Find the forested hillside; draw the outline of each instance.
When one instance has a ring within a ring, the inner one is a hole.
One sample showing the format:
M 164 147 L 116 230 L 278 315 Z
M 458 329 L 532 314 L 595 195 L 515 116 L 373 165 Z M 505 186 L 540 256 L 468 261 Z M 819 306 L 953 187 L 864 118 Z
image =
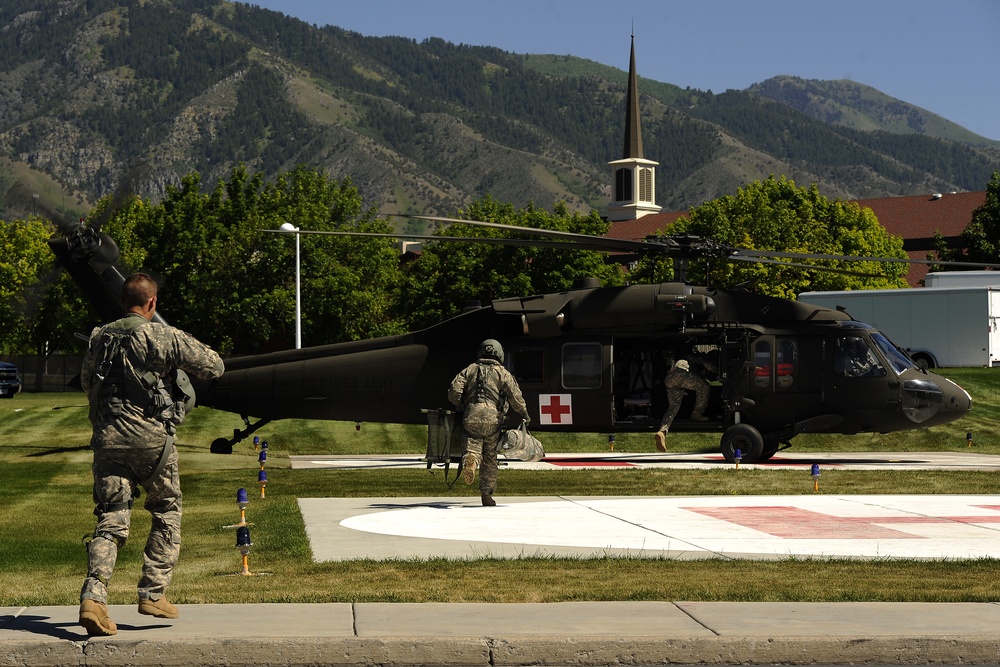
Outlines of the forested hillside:
M 208 184 L 226 177 L 237 163 L 269 177 L 300 164 L 323 169 L 336 178 L 350 177 L 368 203 L 386 211 L 451 212 L 486 194 L 521 207 L 531 202 L 546 208 L 564 200 L 571 210 L 601 209 L 610 197 L 609 161 L 621 157 L 626 72 L 576 58 L 514 55 L 494 48 L 461 46 L 438 40 L 367 37 L 334 27 L 318 28 L 257 6 L 220 0 L 3 0 L 0 17 L 0 218 L 49 207 L 71 215 L 103 196 L 126 189 L 155 199 L 193 170 Z M 805 184 L 816 182 L 826 197 L 861 198 L 956 190 L 982 190 L 1000 161 L 1000 148 L 951 124 L 927 121 L 922 110 L 884 96 L 850 94 L 850 85 L 773 85 L 716 94 L 640 79 L 645 157 L 656 160 L 658 203 L 666 210 L 687 209 L 774 173 Z M 629 43 L 622 41 L 622 66 L 627 64 Z M 886 122 L 845 123 L 861 116 Z

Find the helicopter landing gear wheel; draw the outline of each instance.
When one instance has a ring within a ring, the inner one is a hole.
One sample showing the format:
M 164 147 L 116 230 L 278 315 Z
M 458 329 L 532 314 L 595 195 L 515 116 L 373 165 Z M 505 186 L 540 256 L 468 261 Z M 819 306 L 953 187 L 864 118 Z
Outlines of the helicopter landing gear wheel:
M 745 463 L 752 463 L 760 459 L 763 452 L 764 442 L 761 433 L 755 428 L 748 424 L 734 424 L 723 433 L 720 446 L 721 451 L 725 459 L 729 462 L 735 462 L 737 449 L 740 451 L 741 461 Z

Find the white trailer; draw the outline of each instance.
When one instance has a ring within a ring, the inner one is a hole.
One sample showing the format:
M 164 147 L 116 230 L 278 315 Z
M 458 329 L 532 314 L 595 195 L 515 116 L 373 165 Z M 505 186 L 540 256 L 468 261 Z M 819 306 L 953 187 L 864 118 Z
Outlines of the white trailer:
M 993 286 L 914 288 L 891 290 L 867 290 L 827 292 L 806 292 L 799 295 L 799 301 L 831 308 L 842 308 L 855 319 L 872 325 L 909 353 L 914 360 L 927 367 L 955 367 L 1000 366 L 1000 285 Z
M 1000 285 L 1000 271 L 988 270 L 964 271 L 928 272 L 925 276 L 925 287 L 929 288 L 942 287 L 983 286 L 995 286 Z

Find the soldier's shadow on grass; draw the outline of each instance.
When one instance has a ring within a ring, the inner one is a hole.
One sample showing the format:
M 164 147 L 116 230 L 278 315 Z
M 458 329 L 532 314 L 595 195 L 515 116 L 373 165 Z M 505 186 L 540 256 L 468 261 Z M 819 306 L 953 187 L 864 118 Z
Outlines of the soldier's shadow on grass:
M 84 446 L 70 447 L 61 447 L 32 453 L 25 455 L 26 458 L 33 457 L 39 457 L 63 453 L 82 451 L 90 450 L 92 448 L 88 445 L 82 445 Z

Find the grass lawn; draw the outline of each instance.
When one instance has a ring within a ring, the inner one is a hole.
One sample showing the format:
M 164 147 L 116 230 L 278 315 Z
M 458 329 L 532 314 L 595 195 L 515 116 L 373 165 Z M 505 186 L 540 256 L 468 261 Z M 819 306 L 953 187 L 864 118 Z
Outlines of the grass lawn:
M 208 454 L 209 442 L 243 425 L 235 415 L 198 408 L 178 432 L 184 499 L 184 545 L 169 595 L 177 603 L 316 602 L 344 601 L 460 601 L 673 600 L 806 601 L 868 600 L 909 601 L 997 601 L 1000 597 L 996 559 L 936 562 L 787 559 L 780 561 L 679 561 L 664 559 L 612 558 L 576 559 L 548 558 L 436 560 L 364 560 L 314 564 L 296 502 L 297 497 L 430 496 L 478 496 L 478 491 L 462 485 L 447 489 L 440 470 L 430 475 L 426 470 L 290 470 L 289 454 L 423 453 L 426 428 L 366 423 L 359 432 L 353 423 L 288 420 L 271 424 L 257 432 L 269 442 L 267 498 L 259 499 L 256 487 L 258 457 L 249 443 L 239 444 L 231 457 Z M 0 402 L 0 568 L 0 606 L 75 604 L 86 564 L 82 538 L 93 530 L 88 419 L 84 395 L 75 393 L 23 394 Z M 812 482 L 800 471 L 746 470 L 735 476 L 729 471 L 627 470 L 605 471 L 502 471 L 501 495 L 635 495 L 812 494 Z M 973 433 L 973 452 L 1000 454 L 1000 401 L 997 369 L 957 369 L 946 373 L 972 393 L 975 408 L 965 418 L 949 426 L 888 435 L 797 436 L 792 451 L 967 451 L 966 432 Z M 996 493 L 1000 488 L 995 472 L 825 471 L 821 491 L 828 493 Z M 112 604 L 133 603 L 149 515 L 140 509 L 133 514 L 132 538 L 121 552 L 111 588 Z M 240 564 L 233 530 L 223 527 L 240 519 L 234 496 L 240 486 L 250 491 L 252 532 L 251 570 L 272 573 L 263 577 L 236 577 Z M 539 434 L 549 452 L 607 451 L 607 434 Z M 705 434 L 670 434 L 674 451 L 715 451 L 718 437 Z M 617 434 L 617 451 L 651 451 L 650 434 Z

